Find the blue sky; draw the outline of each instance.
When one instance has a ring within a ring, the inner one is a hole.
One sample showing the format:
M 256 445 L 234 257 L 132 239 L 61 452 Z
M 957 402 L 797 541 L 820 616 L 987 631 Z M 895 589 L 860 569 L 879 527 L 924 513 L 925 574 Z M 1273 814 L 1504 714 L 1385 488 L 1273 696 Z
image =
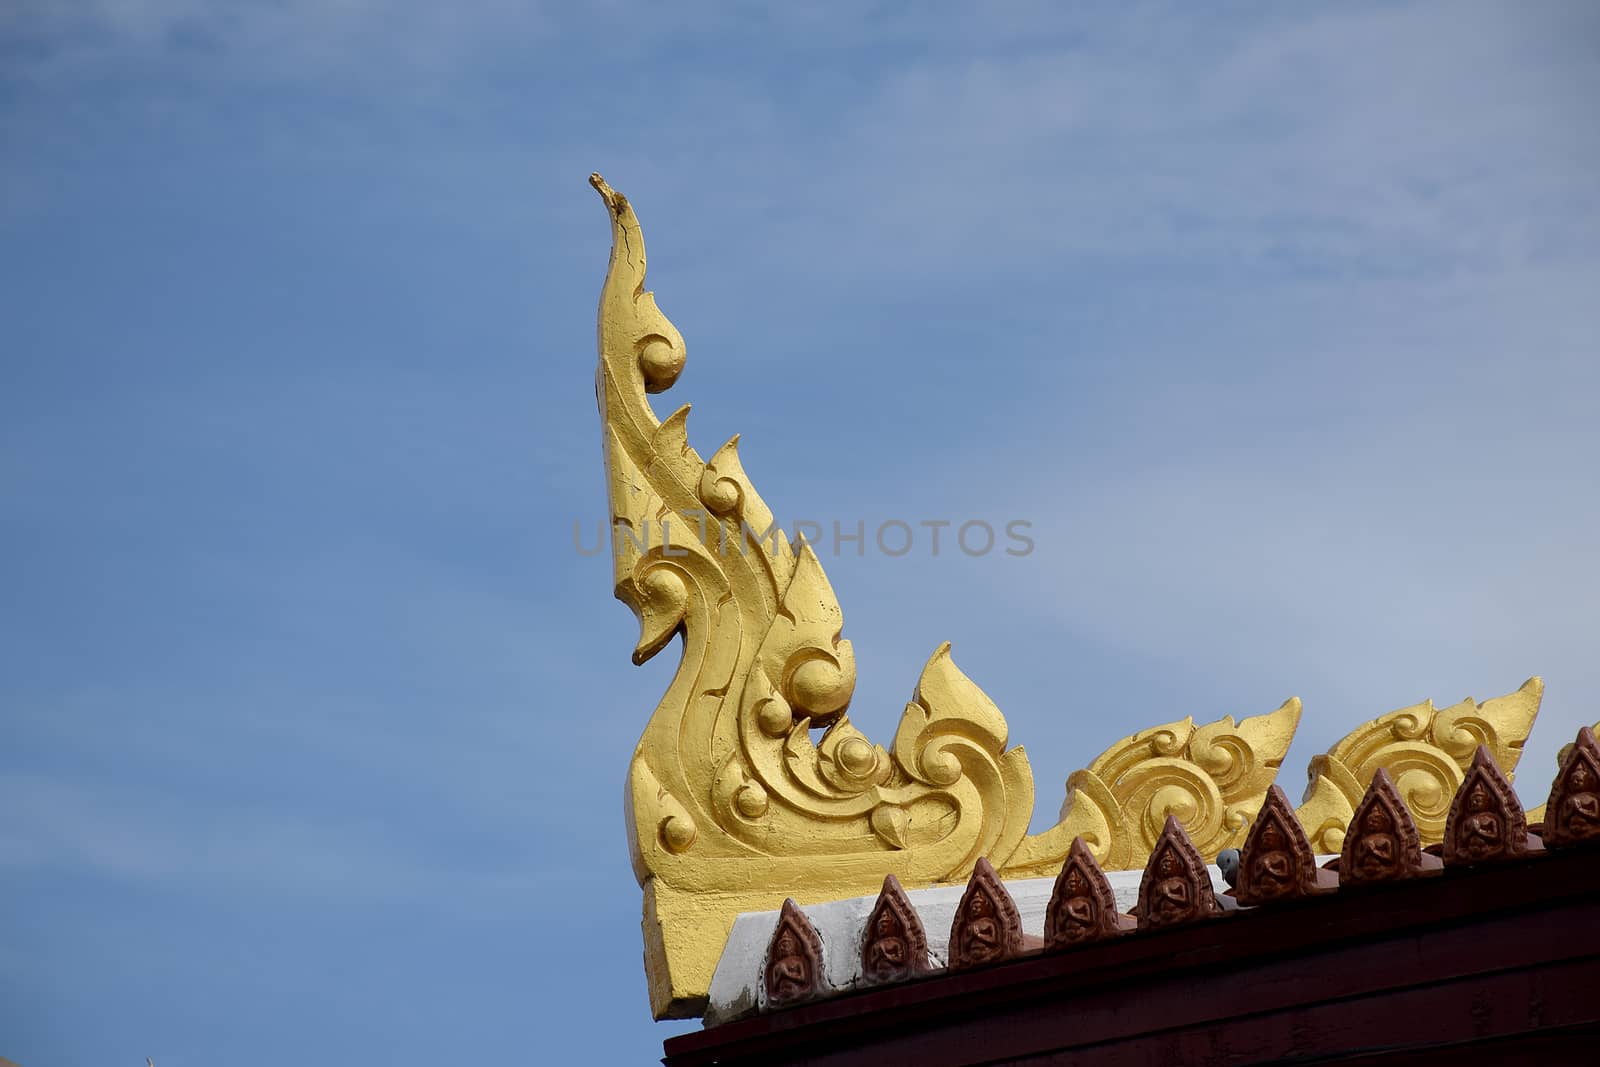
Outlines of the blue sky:
M 673 1027 L 648 1021 L 620 800 L 628 753 L 670 675 L 672 654 L 632 669 L 633 617 L 610 597 L 609 562 L 573 551 L 573 525 L 605 515 L 592 381 L 595 307 L 610 235 L 586 175 L 597 169 L 636 203 L 651 243 L 651 286 L 688 341 L 689 366 L 665 405 L 694 402 L 690 436 L 704 454 L 739 430 L 745 465 L 781 517 L 1030 520 L 1038 547 L 1029 557 L 824 554 L 859 661 L 854 720 L 886 740 L 925 658 L 942 639 L 1002 708 L 1036 768 L 1040 824 L 1059 806 L 1062 779 L 1122 733 L 1184 715 L 1259 714 L 1298 694 L 1306 714 L 1280 781 L 1297 794 L 1306 761 L 1357 722 L 1411 702 L 1497 696 L 1542 673 L 1547 702 L 1522 765 L 1524 800 L 1540 803 L 1558 747 L 1599 714 L 1600 198 L 1600 11 L 1588 3 L 1265 5 L 561 5 L 101 0 L 54 6 L 24 2 L 0 13 L 0 539 L 6 594 L 0 629 L 0 1053 L 30 1067 L 70 1064 L 649 1063 Z

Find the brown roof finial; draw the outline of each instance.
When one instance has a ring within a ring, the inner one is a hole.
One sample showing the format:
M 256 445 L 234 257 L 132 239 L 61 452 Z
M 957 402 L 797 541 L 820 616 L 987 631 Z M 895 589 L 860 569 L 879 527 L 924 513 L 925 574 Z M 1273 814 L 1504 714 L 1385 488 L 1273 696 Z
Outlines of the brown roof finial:
M 1339 863 L 1340 886 L 1366 885 L 1411 878 L 1442 866 L 1438 858 L 1422 853 L 1419 832 L 1411 814 L 1388 772 L 1379 767 L 1348 825 Z
M 1496 765 L 1487 747 L 1479 745 L 1472 763 L 1454 797 L 1447 820 L 1443 845 L 1443 860 L 1446 867 L 1517 858 L 1530 851 L 1524 811 L 1512 787 Z
M 1547 802 L 1542 840 L 1546 846 L 1557 848 L 1600 842 L 1600 749 L 1591 726 L 1580 727 L 1575 742 L 1564 755 Z
M 1319 872 L 1311 845 L 1286 794 L 1280 786 L 1272 785 L 1269 790 L 1243 845 L 1235 895 L 1240 904 L 1255 906 L 1279 900 L 1308 896 L 1331 889 L 1338 880 L 1329 872 Z
M 826 991 L 821 940 L 808 918 L 792 899 L 785 899 L 763 966 L 763 987 L 767 1008 L 782 1008 L 813 999 Z
M 1023 937 L 1019 913 L 1012 898 L 987 859 L 980 856 L 959 905 L 952 925 L 947 966 L 952 970 L 988 964 L 1020 955 L 1023 949 Z
M 1138 924 L 1140 929 L 1159 928 L 1183 924 L 1220 915 L 1222 910 L 1216 898 L 1207 868 L 1181 824 L 1174 816 L 1168 815 L 1162 832 L 1145 867 L 1139 893 Z
M 889 873 L 885 879 L 874 907 L 867 920 L 862 939 L 861 960 L 863 978 L 871 985 L 900 981 L 926 973 L 930 970 L 925 932 L 919 916 L 895 876 Z
M 1056 879 L 1046 915 L 1044 937 L 1046 950 L 1056 950 L 1116 936 L 1136 926 L 1132 918 L 1118 913 L 1114 893 L 1104 873 L 1082 837 L 1078 836 L 1073 840 L 1063 866 Z

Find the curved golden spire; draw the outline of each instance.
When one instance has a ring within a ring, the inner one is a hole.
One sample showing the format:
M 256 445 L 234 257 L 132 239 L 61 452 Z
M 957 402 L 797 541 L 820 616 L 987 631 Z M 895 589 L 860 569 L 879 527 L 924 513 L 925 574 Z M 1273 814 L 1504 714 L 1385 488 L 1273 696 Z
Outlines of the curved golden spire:
M 956 668 L 944 645 L 931 658 L 889 750 L 873 744 L 852 725 L 847 714 L 856 668 L 836 597 L 811 546 L 786 538 L 742 468 L 734 438 L 704 461 L 687 442 L 687 406 L 658 422 L 648 396 L 670 388 L 685 364 L 683 339 L 645 288 L 645 246 L 637 218 L 627 200 L 595 175 L 591 179 L 612 217 L 613 248 L 599 309 L 597 395 L 606 441 L 616 595 L 637 613 L 642 631 L 633 659 L 642 663 L 682 633 L 684 655 L 635 752 L 627 791 L 633 867 L 647 890 L 647 943 L 656 1011 L 681 1011 L 703 996 L 725 930 L 736 912 L 794 895 L 807 899 L 840 894 L 894 873 L 910 886 L 963 876 L 979 855 L 1009 853 L 1023 834 L 1032 808 L 1032 779 L 1021 749 L 1005 750 L 1006 728 L 997 708 Z M 719 893 L 725 905 L 708 911 L 705 900 Z

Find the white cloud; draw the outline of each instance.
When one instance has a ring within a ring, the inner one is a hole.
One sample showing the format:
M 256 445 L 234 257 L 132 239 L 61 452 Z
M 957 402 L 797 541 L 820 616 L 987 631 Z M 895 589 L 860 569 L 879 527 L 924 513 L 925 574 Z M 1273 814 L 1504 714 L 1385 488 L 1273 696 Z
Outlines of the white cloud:
M 897 69 L 854 111 L 834 149 L 827 198 L 870 197 L 879 243 L 891 229 L 889 250 L 932 260 L 940 272 L 1006 255 L 1032 260 L 1065 255 L 1229 260 L 1235 268 L 1293 258 L 1351 270 L 1404 268 L 1422 259 L 1435 269 L 1494 268 L 1552 254 L 1582 232 L 1591 248 L 1600 199 L 1588 177 L 1600 155 L 1600 140 L 1580 115 L 1585 89 L 1600 85 L 1584 55 L 1545 56 L 1561 28 L 1556 18 L 1528 29 L 1509 8 L 1482 7 L 1356 9 L 1224 35 L 1200 17 L 1176 20 L 1195 36 L 1150 32 L 1149 20 L 1133 18 L 1088 26 L 1092 47 L 929 58 Z
M 446 5 L 375 0 L 292 0 L 259 4 L 246 0 L 87 0 L 78 4 L 22 3 L 9 11 L 0 30 L 33 46 L 19 55 L 19 70 L 44 80 L 93 76 L 117 65 L 160 63 L 167 73 L 191 67 L 224 72 L 232 79 L 314 84 L 331 89 L 338 78 L 377 86 L 422 74 L 443 75 L 488 53 L 536 45 L 548 26 L 540 3 L 499 0 L 469 5 Z

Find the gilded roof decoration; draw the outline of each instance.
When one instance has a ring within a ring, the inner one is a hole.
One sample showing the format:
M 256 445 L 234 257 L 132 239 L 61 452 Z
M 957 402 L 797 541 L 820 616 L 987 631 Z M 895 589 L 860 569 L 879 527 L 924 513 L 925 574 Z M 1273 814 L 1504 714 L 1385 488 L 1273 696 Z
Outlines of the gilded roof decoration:
M 1452 800 L 1446 863 L 1420 848 L 1418 831 L 1386 770 L 1380 767 L 1344 835 L 1346 853 L 1319 868 L 1287 796 L 1273 786 L 1244 844 L 1238 888 L 1220 896 L 1214 890 L 1220 871 L 1206 866 L 1176 818 L 1170 816 L 1137 883 L 1127 877 L 1135 872 L 1103 873 L 1085 841 L 1076 839 L 1055 878 L 1001 881 L 987 861 L 979 858 L 958 903 L 951 900 L 947 886 L 906 893 L 890 875 L 870 912 L 863 912 L 864 900 L 831 902 L 817 908 L 823 937 L 859 934 L 863 948 L 855 971 L 839 974 L 837 984 L 814 995 L 844 996 L 916 977 L 953 974 L 971 967 L 1044 954 L 1067 956 L 1098 945 L 1082 965 L 1088 969 L 1116 964 L 1118 939 L 1138 929 L 1140 938 L 1182 936 L 1182 929 L 1225 913 L 1245 919 L 1290 903 L 1303 908 L 1374 884 L 1439 879 L 1443 901 L 1462 897 L 1450 887 L 1509 861 L 1537 859 L 1542 853 L 1538 834 L 1519 822 L 1520 807 L 1486 747 L 1480 747 Z M 739 994 L 754 981 L 771 983 L 772 949 L 760 961 L 760 978 L 746 938 L 733 941 L 718 970 L 735 979 L 723 985 L 714 1026 L 758 1011 L 754 997 Z M 1600 761 L 1592 732 L 1586 727 L 1566 753 L 1552 786 L 1552 810 L 1561 798 L 1584 797 L 1566 809 L 1587 819 L 1597 782 L 1589 762 Z M 907 955 L 902 942 L 922 929 L 919 911 L 953 917 L 948 961 L 930 963 L 923 949 Z M 743 917 L 767 939 L 763 918 L 776 923 L 773 940 L 800 910 L 788 901 L 781 913 Z M 1573 837 L 1564 846 L 1568 850 L 1600 849 L 1600 835 Z M 1159 958 L 1163 952 L 1147 942 L 1129 950 L 1132 960 Z M 1269 936 L 1246 922 L 1236 936 L 1247 941 Z M 1324 912 L 1302 911 L 1308 927 L 1325 926 Z M 891 944 L 889 967 L 874 946 Z M 786 1006 L 763 995 L 766 1011 Z M 1391 912 L 1393 896 L 1372 905 Z M 1114 880 L 1126 891 L 1137 889 L 1136 897 L 1119 896 Z M 902 966 L 911 957 L 923 963 L 916 969 Z M 1485 897 L 1481 908 L 1501 906 Z
M 769 910 L 787 897 L 816 902 L 868 894 L 889 873 L 910 888 L 962 880 L 985 855 L 1003 877 L 1053 876 L 1078 838 L 1105 871 L 1144 867 L 1172 816 L 1204 856 L 1241 845 L 1293 738 L 1302 707 L 1293 697 L 1268 714 L 1199 723 L 1189 717 L 1125 737 L 1069 777 L 1058 823 L 1037 835 L 1026 833 L 1035 803 L 1032 771 L 998 707 L 954 663 L 948 642 L 934 647 L 889 744 L 874 743 L 848 717 L 857 669 L 838 600 L 811 545 L 788 539 L 741 464 L 736 435 L 704 459 L 689 442 L 687 405 L 658 420 L 649 398 L 671 389 L 686 364 L 685 341 L 646 288 L 646 253 L 639 221 L 628 199 L 592 175 L 610 218 L 613 245 L 598 312 L 596 393 L 602 425 L 616 595 L 636 613 L 641 630 L 631 658 L 643 664 L 681 636 L 678 670 L 648 721 L 632 758 L 625 795 L 631 859 L 644 893 L 645 956 L 652 1008 L 658 1018 L 700 1013 L 721 946 L 738 913 Z M 1542 684 L 1535 678 L 1511 696 L 1435 710 L 1430 702 L 1369 722 L 1312 763 L 1310 788 L 1297 814 L 1317 852 L 1338 851 L 1350 818 L 1378 767 L 1389 768 L 1426 844 L 1443 839 L 1448 803 L 1480 743 L 1510 772 L 1537 712 Z

